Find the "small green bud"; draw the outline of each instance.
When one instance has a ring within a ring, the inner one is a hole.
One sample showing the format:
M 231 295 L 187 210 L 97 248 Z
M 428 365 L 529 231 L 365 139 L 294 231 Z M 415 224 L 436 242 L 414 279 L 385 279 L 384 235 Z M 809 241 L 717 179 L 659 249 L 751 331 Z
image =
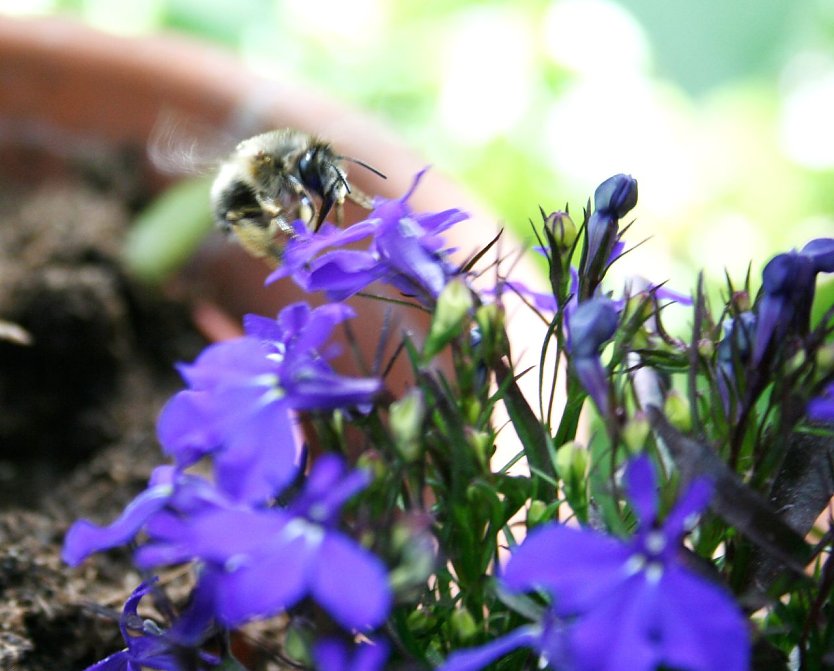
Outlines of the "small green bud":
M 806 363 L 807 358 L 805 350 L 800 349 L 786 362 L 786 371 L 789 373 L 793 373 L 802 367 Z
M 547 520 L 546 519 L 548 509 L 548 505 L 543 501 L 537 499 L 532 501 L 527 511 L 526 520 L 527 529 L 529 530 Z
M 483 352 L 483 357 L 488 363 L 506 354 L 508 350 L 508 345 L 504 325 L 504 311 L 496 302 L 479 306 L 475 313 L 475 321 L 480 332 L 481 340 L 479 346 Z
M 480 463 L 484 468 L 488 467 L 489 461 L 494 451 L 494 443 L 491 433 L 483 431 L 479 431 L 472 429 L 467 429 L 466 433 L 468 442 L 474 451 Z
M 284 641 L 284 651 L 287 657 L 300 664 L 307 665 L 312 665 L 312 655 L 313 633 L 308 625 L 304 623 L 299 618 L 294 618 L 286 629 Z
M 561 256 L 570 252 L 575 242 L 577 235 L 577 228 L 571 217 L 566 212 L 560 211 L 556 211 L 549 215 L 545 220 L 545 225 L 549 232 L 552 243 L 556 245 Z
M 584 480 L 589 469 L 590 461 L 588 450 L 580 443 L 576 441 L 570 441 L 558 448 L 556 452 L 555 464 L 558 475 L 567 482 L 579 482 Z
M 651 428 L 648 420 L 643 413 L 639 413 L 627 421 L 623 429 L 623 438 L 626 445 L 630 452 L 635 455 L 642 452 L 646 441 L 650 433 Z
M 823 372 L 830 372 L 834 367 L 834 344 L 826 344 L 819 348 L 816 353 L 816 366 Z
M 697 346 L 698 355 L 705 359 L 710 360 L 714 357 L 716 348 L 715 343 L 711 340 L 707 338 L 698 339 Z
M 738 314 L 749 312 L 751 308 L 750 294 L 746 291 L 736 291 L 732 297 L 731 302 L 734 306 Z
M 390 405 L 390 426 L 397 451 L 404 460 L 410 463 L 418 459 L 421 453 L 421 442 L 422 428 L 425 415 L 425 405 L 423 397 L 418 388 L 413 388 L 404 396 Z
M 450 620 L 451 629 L 455 637 L 458 641 L 465 642 L 473 638 L 478 632 L 478 628 L 473 616 L 466 608 L 461 608 L 452 612 Z
M 667 396 L 664 405 L 664 413 L 671 424 L 680 431 L 686 433 L 690 431 L 692 427 L 692 420 L 689 405 L 687 401 L 681 394 L 673 389 Z
M 366 449 L 359 457 L 357 461 L 357 467 L 369 471 L 372 477 L 375 482 L 384 479 L 387 473 L 387 468 L 380 454 L 375 449 Z
M 455 278 L 448 283 L 439 296 L 429 333 L 424 348 L 424 355 L 427 360 L 439 353 L 452 339 L 460 334 L 461 328 L 474 306 L 471 290 L 461 278 Z
M 430 615 L 423 608 L 410 612 L 406 619 L 407 630 L 410 632 L 418 635 L 430 631 L 433 627 L 433 621 Z

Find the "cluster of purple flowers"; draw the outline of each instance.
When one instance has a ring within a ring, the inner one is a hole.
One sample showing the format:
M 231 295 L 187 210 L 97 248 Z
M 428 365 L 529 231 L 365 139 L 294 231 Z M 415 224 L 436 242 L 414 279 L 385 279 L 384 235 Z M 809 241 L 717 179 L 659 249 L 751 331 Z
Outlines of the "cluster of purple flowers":
M 639 521 L 634 537 L 624 542 L 595 531 L 550 522 L 534 530 L 514 551 L 500 578 L 510 592 L 543 591 L 551 601 L 539 619 L 477 649 L 455 652 L 440 669 L 444 671 L 474 671 L 523 646 L 537 653 L 541 667 L 590 671 L 653 671 L 661 665 L 693 671 L 744 671 L 749 668 L 749 639 L 745 617 L 729 593 L 688 566 L 686 551 L 681 538 L 694 527 L 712 492 L 709 480 L 695 480 L 660 525 L 658 521 L 658 499 L 654 474 L 647 456 L 631 460 L 626 475 L 629 499 Z
M 104 528 L 82 519 L 69 528 L 62 558 L 75 566 L 90 554 L 138 540 L 133 562 L 143 571 L 195 561 L 200 568 L 191 608 L 165 635 L 150 632 L 129 638 L 126 655 L 132 659 L 158 654 L 159 646 L 196 646 L 215 626 L 230 628 L 289 609 L 305 597 L 311 597 L 347 630 L 371 630 L 385 622 L 391 603 L 386 568 L 380 560 L 338 529 L 341 506 L 369 483 L 366 471 L 350 470 L 339 456 L 325 455 L 316 460 L 299 493 L 282 506 L 275 503 L 301 475 L 302 450 L 295 424 L 295 412 L 370 405 L 381 386 L 380 380 L 342 377 L 326 362 L 335 352 L 326 346 L 335 325 L 352 314 L 344 305 L 327 305 L 313 309 L 302 303 L 285 307 L 274 321 L 249 315 L 244 337 L 209 346 L 194 363 L 180 368 L 190 388 L 175 395 L 162 412 L 158 427 L 160 442 L 175 464 L 155 469 L 147 489 L 136 497 L 117 520 Z M 209 456 L 214 470 L 211 480 L 184 469 Z M 145 588 L 129 600 L 125 612 L 132 613 Z M 106 669 L 119 668 L 117 656 Z M 186 668 L 173 665 L 151 668 Z
M 384 624 L 392 603 L 385 564 L 339 529 L 340 508 L 370 482 L 366 471 L 350 470 L 341 458 L 331 454 L 319 457 L 304 477 L 305 452 L 297 425 L 297 413 L 352 408 L 360 412 L 370 409 L 383 384 L 377 379 L 338 375 L 328 361 L 339 352 L 329 342 L 335 326 L 355 313 L 338 301 L 314 309 L 302 302 L 285 307 L 274 320 L 252 314 L 244 317 L 245 336 L 209 346 L 193 363 L 178 367 L 189 388 L 176 394 L 163 409 L 157 426 L 160 443 L 174 464 L 156 468 L 146 490 L 137 496 L 114 522 L 102 527 L 85 520 L 77 521 L 67 533 L 62 558 L 73 567 L 95 552 L 134 542 L 134 563 L 145 571 L 194 561 L 200 570 L 189 608 L 165 631 L 149 622 L 135 628 L 137 604 L 152 588 L 145 582 L 126 601 L 121 627 L 128 648 L 91 667 L 100 671 L 149 667 L 177 671 L 213 661 L 210 655 L 186 666 L 182 655 L 194 650 L 215 630 L 233 628 L 248 621 L 286 611 L 305 598 L 313 598 L 344 630 L 368 632 Z M 400 200 L 379 200 L 366 220 L 343 230 L 327 224 L 314 234 L 296 221 L 297 236 L 288 244 L 281 268 L 268 278 L 267 283 L 287 274 L 309 292 L 324 291 L 334 301 L 342 300 L 380 280 L 432 307 L 453 272 L 439 233 L 467 216 L 457 209 L 423 215 L 412 212 L 407 202 L 422 174 Z M 387 654 L 385 644 L 363 645 L 351 650 L 335 639 L 317 644 L 313 656 L 324 671 L 380 668 Z M 212 465 L 211 479 L 194 474 L 186 469 L 207 458 Z M 363 240 L 370 242 L 365 250 L 342 248 Z
M 299 413 L 350 409 L 359 415 L 371 413 L 383 387 L 380 379 L 343 376 L 330 365 L 338 350 L 330 343 L 334 329 L 355 313 L 341 302 L 315 308 L 301 302 L 285 307 L 275 319 L 247 315 L 243 337 L 209 346 L 193 363 L 178 367 L 188 387 L 169 400 L 158 421 L 158 438 L 171 464 L 156 468 L 148 485 L 111 524 L 103 527 L 81 519 L 67 533 L 62 557 L 73 567 L 95 552 L 132 543 L 136 567 L 148 573 L 173 565 L 193 563 L 197 569 L 192 601 L 166 629 L 137 617 L 138 603 L 155 589 L 153 580 L 141 584 L 127 600 L 120 623 L 127 647 L 90 668 L 96 671 L 149 668 L 178 671 L 216 666 L 226 662 L 200 649 L 216 633 L 292 609 L 305 599 L 313 601 L 349 636 L 319 640 L 311 651 L 312 662 L 323 671 L 377 671 L 386 663 L 388 644 L 380 641 L 345 644 L 357 631 L 372 636 L 389 620 L 394 600 L 386 564 L 351 536 L 341 517 L 344 504 L 368 487 L 371 476 L 330 452 L 318 457 L 310 467 L 298 424 Z M 624 488 L 637 526 L 631 538 L 619 539 L 598 531 L 549 521 L 532 528 L 497 575 L 501 591 L 513 597 L 535 593 L 526 603 L 529 623 L 479 647 L 451 652 L 441 671 L 475 671 L 509 655 L 534 654 L 538 666 L 579 671 L 652 671 L 661 666 L 698 671 L 745 671 L 751 662 L 748 620 L 715 573 L 705 572 L 685 542 L 711 498 L 715 482 L 695 476 L 662 521 L 658 481 L 648 455 L 627 462 Z M 267 281 L 289 276 L 304 289 L 340 301 L 382 281 L 431 309 L 457 272 L 440 233 L 466 216 L 457 209 L 425 214 L 413 212 L 407 203 L 423 173 L 401 199 L 377 201 L 367 219 L 342 230 L 326 223 L 317 233 L 295 222 L 296 237 L 287 244 L 282 264 Z M 628 175 L 615 175 L 601 184 L 595 194 L 595 210 L 586 217 L 584 246 L 578 269 L 571 265 L 574 241 L 552 254 L 563 262 L 559 289 L 544 295 L 505 279 L 502 285 L 525 295 L 540 309 L 558 311 L 571 372 L 605 417 L 615 417 L 610 375 L 601 362 L 601 348 L 617 334 L 625 303 L 603 294 L 599 285 L 608 267 L 623 251 L 619 222 L 637 203 L 637 182 Z M 816 274 L 834 271 L 834 239 L 822 239 L 775 259 L 765 268 L 763 292 L 755 310 L 727 323 L 717 357 L 726 408 L 736 364 L 758 365 L 785 335 L 806 333 Z M 834 384 L 808 408 L 810 418 L 834 418 Z M 210 465 L 209 475 L 197 473 L 197 463 Z M 648 289 L 661 298 L 661 287 Z

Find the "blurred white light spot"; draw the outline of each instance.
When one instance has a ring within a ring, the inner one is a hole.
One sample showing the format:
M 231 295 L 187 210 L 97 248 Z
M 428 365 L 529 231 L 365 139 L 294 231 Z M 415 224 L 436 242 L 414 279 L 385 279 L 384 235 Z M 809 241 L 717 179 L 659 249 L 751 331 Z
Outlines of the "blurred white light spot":
M 790 76 L 789 83 L 790 89 L 784 98 L 779 121 L 779 138 L 782 149 L 789 158 L 801 165 L 814 169 L 824 169 L 834 167 L 834 136 L 831 132 L 831 125 L 834 118 L 834 63 L 829 61 L 823 65 L 818 59 L 801 57 L 789 69 Z
M 621 6 L 605 0 L 562 0 L 551 4 L 546 13 L 543 25 L 544 51 L 555 62 L 578 73 L 591 74 L 609 73 L 613 77 L 625 70 L 637 71 L 646 68 L 649 51 L 646 37 L 639 23 Z
M 347 2 L 343 0 L 285 0 L 280 6 L 293 27 L 305 27 L 321 42 L 335 39 L 341 42 L 355 46 L 367 45 L 373 42 L 387 23 L 387 4 L 379 0 L 351 0 Z
M 482 143 L 507 130 L 520 121 L 527 109 L 531 91 L 531 78 L 533 57 L 530 30 L 521 16 L 502 9 L 475 9 L 467 11 L 460 21 L 455 22 L 448 39 L 443 62 L 444 74 L 440 96 L 439 111 L 441 122 L 458 141 L 474 144 Z
M 591 188 L 610 175 L 622 172 L 630 173 L 639 180 L 640 202 L 649 203 L 657 215 L 675 216 L 693 197 L 696 170 L 692 121 L 685 101 L 639 77 L 614 80 L 588 79 L 570 89 L 551 106 L 543 133 L 549 160 L 557 171 L 574 176 L 585 188 Z
M 22 16 L 45 13 L 54 10 L 55 0 L 0 0 L 0 13 L 5 14 Z

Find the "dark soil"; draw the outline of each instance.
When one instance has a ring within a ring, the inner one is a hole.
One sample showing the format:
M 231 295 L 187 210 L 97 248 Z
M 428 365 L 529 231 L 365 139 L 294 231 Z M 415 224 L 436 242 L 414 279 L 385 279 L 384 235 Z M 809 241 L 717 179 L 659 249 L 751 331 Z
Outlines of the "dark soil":
M 0 189 L 0 572 L 0 669 L 32 670 L 82 669 L 123 647 L 116 620 L 125 598 L 141 579 L 131 568 L 127 553 L 116 551 L 93 557 L 74 570 L 60 562 L 61 543 L 68 525 L 82 516 L 104 524 L 117 517 L 125 503 L 145 487 L 151 469 L 163 461 L 155 436 L 155 420 L 164 402 L 181 384 L 172 363 L 193 358 L 204 344 L 191 326 L 187 308 L 132 280 L 120 265 L 120 245 L 131 215 L 125 199 L 84 182 L 69 184 L 64 180 L 29 191 Z

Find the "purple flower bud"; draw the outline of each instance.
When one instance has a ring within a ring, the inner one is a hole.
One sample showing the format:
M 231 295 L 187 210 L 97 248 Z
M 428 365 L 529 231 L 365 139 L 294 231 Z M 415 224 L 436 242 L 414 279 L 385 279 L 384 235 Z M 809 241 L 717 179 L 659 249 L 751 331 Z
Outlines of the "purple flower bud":
M 609 388 L 606 372 L 600 359 L 600 351 L 604 343 L 612 337 L 616 330 L 619 319 L 619 313 L 615 303 L 608 298 L 595 298 L 582 303 L 567 316 L 568 343 L 573 371 L 602 413 L 607 414 L 609 410 Z
M 570 315 L 568 323 L 568 332 L 570 352 L 574 358 L 598 357 L 603 344 L 613 336 L 619 320 L 619 312 L 616 305 L 612 300 L 605 298 L 596 298 L 581 303 Z
M 820 272 L 834 272 L 834 238 L 821 238 L 810 241 L 800 252 L 793 251 L 775 256 L 765 267 L 762 274 L 762 296 L 757 306 L 758 325 L 752 365 L 759 366 L 771 344 L 781 342 L 790 334 L 805 335 L 810 327 L 810 314 L 815 292 L 816 275 Z
M 637 181 L 629 175 L 617 174 L 607 179 L 598 186 L 594 195 L 595 208 L 597 212 L 608 214 L 616 218 L 621 218 L 637 205 L 638 192 Z

